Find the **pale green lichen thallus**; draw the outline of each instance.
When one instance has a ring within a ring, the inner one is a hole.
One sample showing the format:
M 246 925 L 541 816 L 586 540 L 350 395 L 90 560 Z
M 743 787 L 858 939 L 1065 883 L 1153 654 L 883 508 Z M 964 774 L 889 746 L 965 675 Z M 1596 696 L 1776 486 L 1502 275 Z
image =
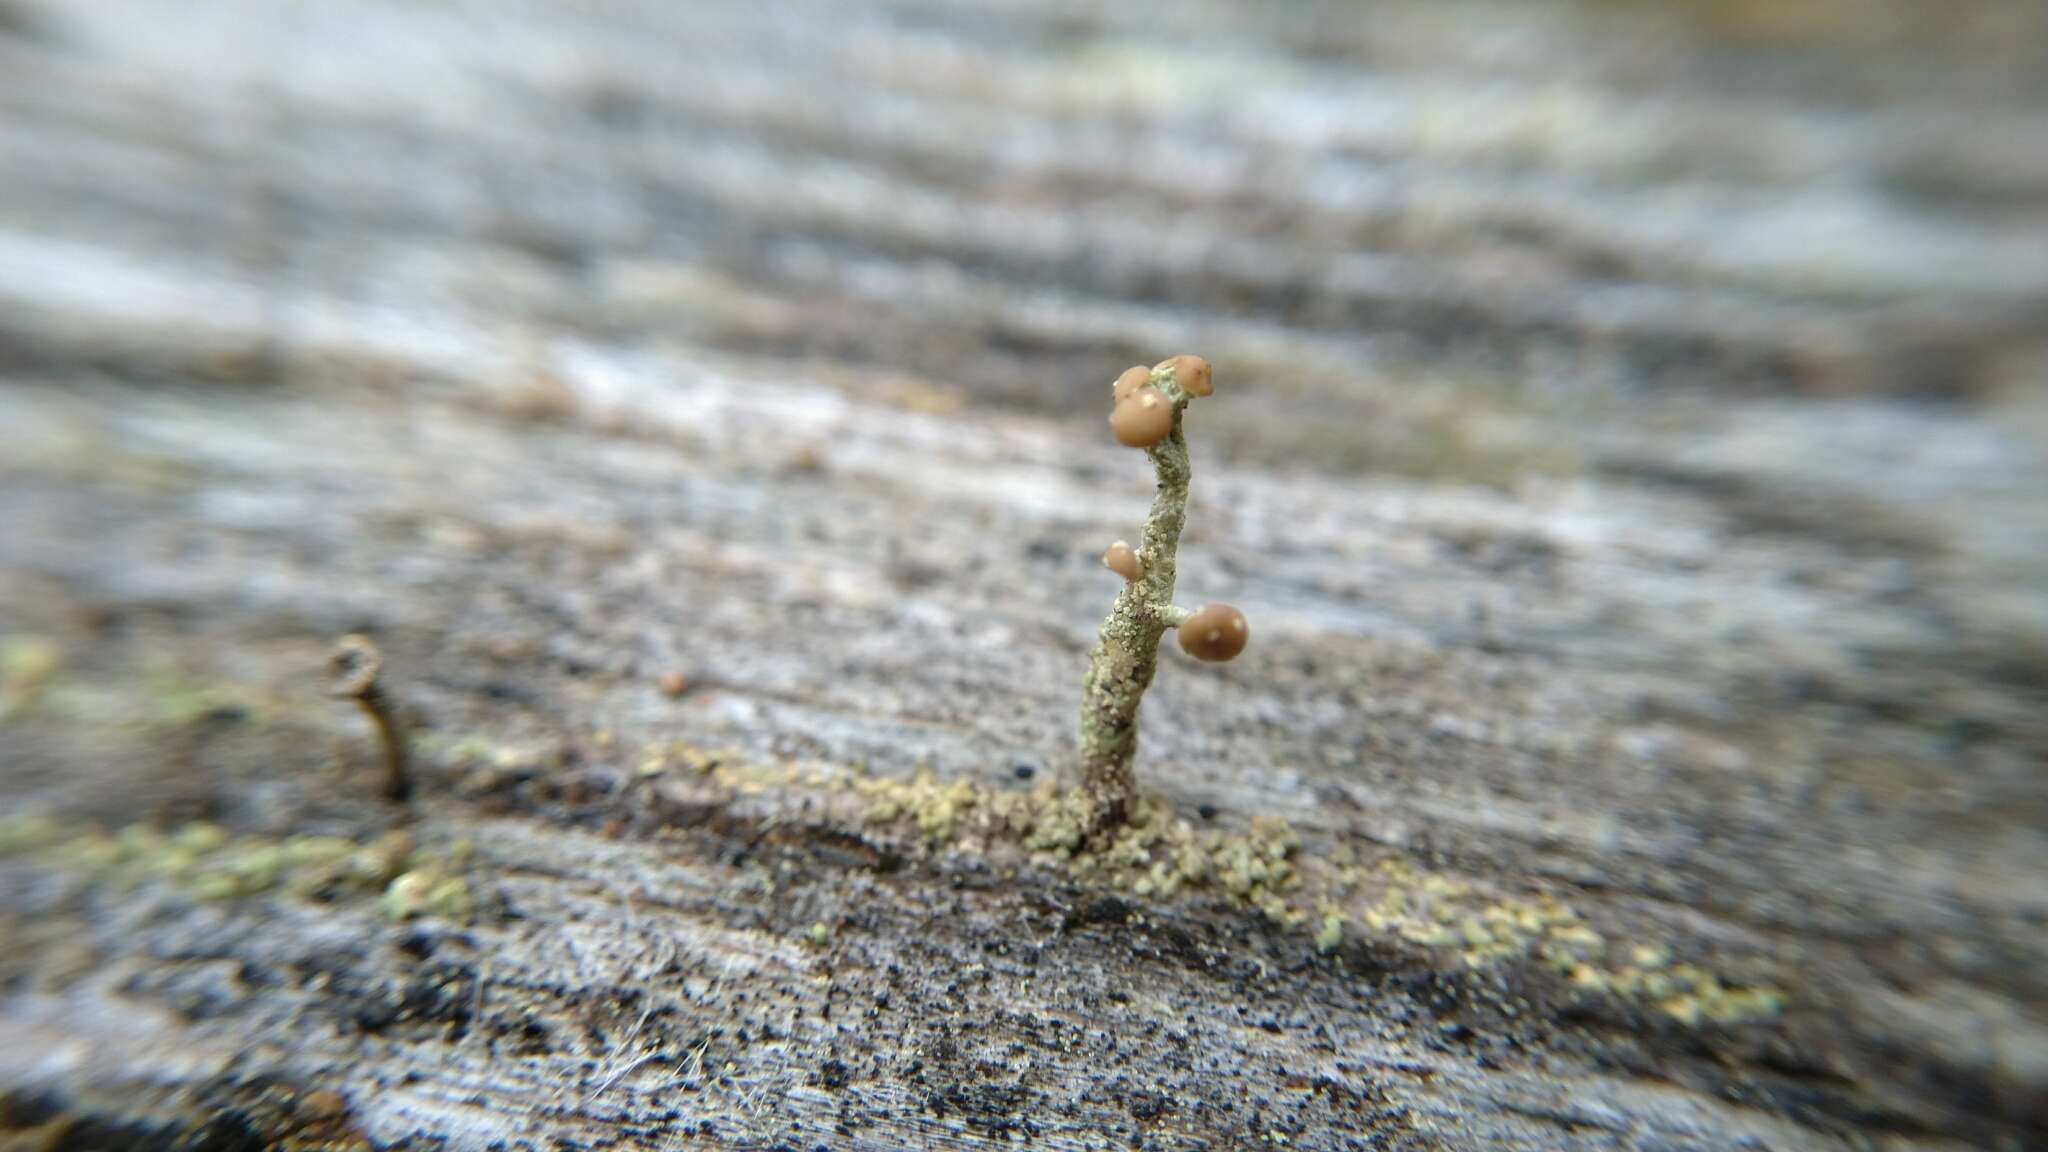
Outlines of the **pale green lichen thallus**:
M 1139 704 L 1156 671 L 1159 644 L 1167 628 L 1177 628 L 1182 648 L 1197 659 L 1214 662 L 1230 660 L 1242 651 L 1250 635 L 1243 614 L 1228 605 L 1212 604 L 1195 611 L 1173 605 L 1177 547 L 1185 519 L 1191 463 L 1181 428 L 1189 401 L 1212 394 L 1210 364 L 1200 357 L 1181 354 L 1150 368 L 1130 367 L 1114 382 L 1111 430 L 1121 444 L 1145 450 L 1156 471 L 1157 489 L 1139 547 L 1118 540 L 1104 553 L 1104 564 L 1127 582 L 1101 628 L 1085 681 L 1081 725 L 1083 789 L 1091 808 L 1091 824 L 1096 831 L 1112 829 L 1127 819 L 1137 793 L 1133 774 Z

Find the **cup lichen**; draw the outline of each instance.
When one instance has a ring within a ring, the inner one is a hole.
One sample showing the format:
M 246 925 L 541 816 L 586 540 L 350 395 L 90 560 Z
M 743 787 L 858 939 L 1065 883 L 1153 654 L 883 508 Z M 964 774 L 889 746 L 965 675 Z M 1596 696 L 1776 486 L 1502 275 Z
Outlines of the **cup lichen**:
M 1186 516 L 1191 466 L 1182 428 L 1183 413 L 1192 398 L 1212 394 L 1210 365 L 1199 357 L 1181 354 L 1150 369 L 1129 368 L 1113 383 L 1111 427 L 1120 443 L 1145 449 L 1157 475 L 1155 495 L 1138 549 L 1112 547 L 1104 562 L 1127 581 L 1100 630 L 1085 679 L 1080 725 L 1082 790 L 1088 806 L 1087 834 L 1106 834 L 1129 819 L 1137 794 L 1133 766 L 1137 743 L 1137 716 L 1141 700 L 1156 672 L 1158 646 L 1166 631 L 1201 617 L 1201 627 L 1179 633 L 1184 647 L 1200 660 L 1228 660 L 1241 651 L 1249 633 L 1242 614 L 1226 605 L 1207 605 L 1199 613 L 1173 605 L 1178 544 Z

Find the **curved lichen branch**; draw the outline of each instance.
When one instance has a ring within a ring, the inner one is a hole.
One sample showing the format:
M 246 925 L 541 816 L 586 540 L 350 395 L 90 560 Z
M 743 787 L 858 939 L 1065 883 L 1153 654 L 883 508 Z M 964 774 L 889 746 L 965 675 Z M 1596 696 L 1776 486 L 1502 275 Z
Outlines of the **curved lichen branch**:
M 1104 562 L 1127 580 L 1101 630 L 1085 681 L 1081 725 L 1083 785 L 1097 830 L 1122 823 L 1136 793 L 1133 773 L 1139 704 L 1156 671 L 1158 644 L 1167 628 L 1182 627 L 1182 643 L 1200 659 L 1227 659 L 1241 648 L 1247 634 L 1242 617 L 1201 633 L 1233 647 L 1227 655 L 1204 655 L 1220 649 L 1197 638 L 1192 647 L 1185 627 L 1218 605 L 1196 612 L 1173 605 L 1177 549 L 1185 518 L 1191 469 L 1181 419 L 1191 398 L 1211 394 L 1209 364 L 1196 356 L 1177 356 L 1151 369 L 1128 369 L 1113 386 L 1112 430 L 1122 444 L 1145 449 L 1158 478 L 1155 495 L 1140 546 L 1134 550 L 1120 541 L 1105 554 Z
M 353 634 L 342 638 L 330 655 L 328 665 L 330 695 L 340 699 L 353 700 L 372 723 L 379 740 L 384 768 L 383 795 L 390 800 L 401 803 L 410 797 L 411 787 L 405 738 L 389 697 L 379 681 L 383 654 L 367 636 Z
M 1196 613 L 1191 610 L 1170 604 L 1148 606 L 1153 615 L 1166 627 L 1177 627 Z

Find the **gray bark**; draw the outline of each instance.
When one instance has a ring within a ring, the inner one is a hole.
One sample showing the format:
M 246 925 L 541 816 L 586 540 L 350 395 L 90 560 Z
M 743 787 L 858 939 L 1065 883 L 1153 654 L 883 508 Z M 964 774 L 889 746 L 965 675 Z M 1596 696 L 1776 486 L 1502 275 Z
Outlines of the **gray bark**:
M 0 1142 L 45 1146 L 1036 1148 L 2023 1148 L 2048 1132 L 2048 343 L 2048 30 L 2038 5 L 1191 4 L 1166 13 L 1031 0 L 807 3 L 0 3 L 0 749 L 0 811 L 54 820 L 64 842 L 0 853 Z M 1087 645 L 1120 584 L 1096 558 L 1143 523 L 1151 470 L 1104 430 L 1106 385 L 1123 367 L 1188 350 L 1215 363 L 1217 391 L 1189 422 L 1195 487 L 1180 558 L 1184 586 L 1248 612 L 1254 644 L 1230 665 L 1170 661 L 1145 703 L 1138 781 L 1204 834 L 1287 820 L 1304 877 L 1386 860 L 1486 894 L 1565 905 L 1602 936 L 1783 995 L 1777 1015 L 1686 1023 L 1645 997 L 1586 990 L 1527 954 L 1487 964 L 1351 920 L 1334 949 L 1211 886 L 1148 896 L 971 829 L 943 838 L 864 818 L 855 775 L 1021 791 L 1070 770 Z M 225 897 L 63 847 L 92 832 L 205 822 L 251 842 L 406 832 L 468 884 L 473 914 L 392 920 L 371 881 Z M 352 630 L 373 634 L 416 743 L 412 807 L 378 799 L 374 734 L 321 683 L 327 647 Z M 727 772 L 642 768 L 676 745 L 725 752 Z

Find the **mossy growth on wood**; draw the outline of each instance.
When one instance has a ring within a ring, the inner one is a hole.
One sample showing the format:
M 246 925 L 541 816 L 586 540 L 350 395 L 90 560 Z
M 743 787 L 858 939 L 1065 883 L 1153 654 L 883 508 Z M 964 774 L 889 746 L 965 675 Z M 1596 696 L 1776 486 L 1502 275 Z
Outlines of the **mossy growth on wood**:
M 381 906 L 388 917 L 400 920 L 428 916 L 459 922 L 471 920 L 473 901 L 467 873 L 472 846 L 461 839 L 444 848 L 418 848 L 412 832 L 395 829 L 365 840 L 336 835 L 233 833 L 216 824 L 199 820 L 165 830 L 142 822 L 111 830 L 86 824 L 66 823 L 40 813 L 0 816 L 0 857 L 24 856 L 125 889 L 159 882 L 203 900 L 226 902 L 281 894 L 332 906 L 349 896 L 382 892 Z
M 1150 368 L 1128 368 L 1113 384 L 1111 429 L 1121 444 L 1144 449 L 1158 476 L 1155 497 L 1138 547 L 1116 541 L 1104 555 L 1104 563 L 1126 582 L 1103 626 L 1086 675 L 1081 720 L 1082 787 L 1090 808 L 1090 826 L 1101 833 L 1125 822 L 1137 796 L 1132 764 L 1137 750 L 1137 717 L 1140 703 L 1156 672 L 1158 646 L 1167 629 L 1176 627 L 1182 648 L 1197 659 L 1215 662 L 1235 658 L 1249 639 L 1248 625 L 1238 609 L 1216 603 L 1193 611 L 1173 604 L 1178 544 L 1185 518 L 1192 471 L 1182 429 L 1183 413 L 1192 399 L 1212 394 L 1210 365 L 1200 357 L 1181 354 Z

